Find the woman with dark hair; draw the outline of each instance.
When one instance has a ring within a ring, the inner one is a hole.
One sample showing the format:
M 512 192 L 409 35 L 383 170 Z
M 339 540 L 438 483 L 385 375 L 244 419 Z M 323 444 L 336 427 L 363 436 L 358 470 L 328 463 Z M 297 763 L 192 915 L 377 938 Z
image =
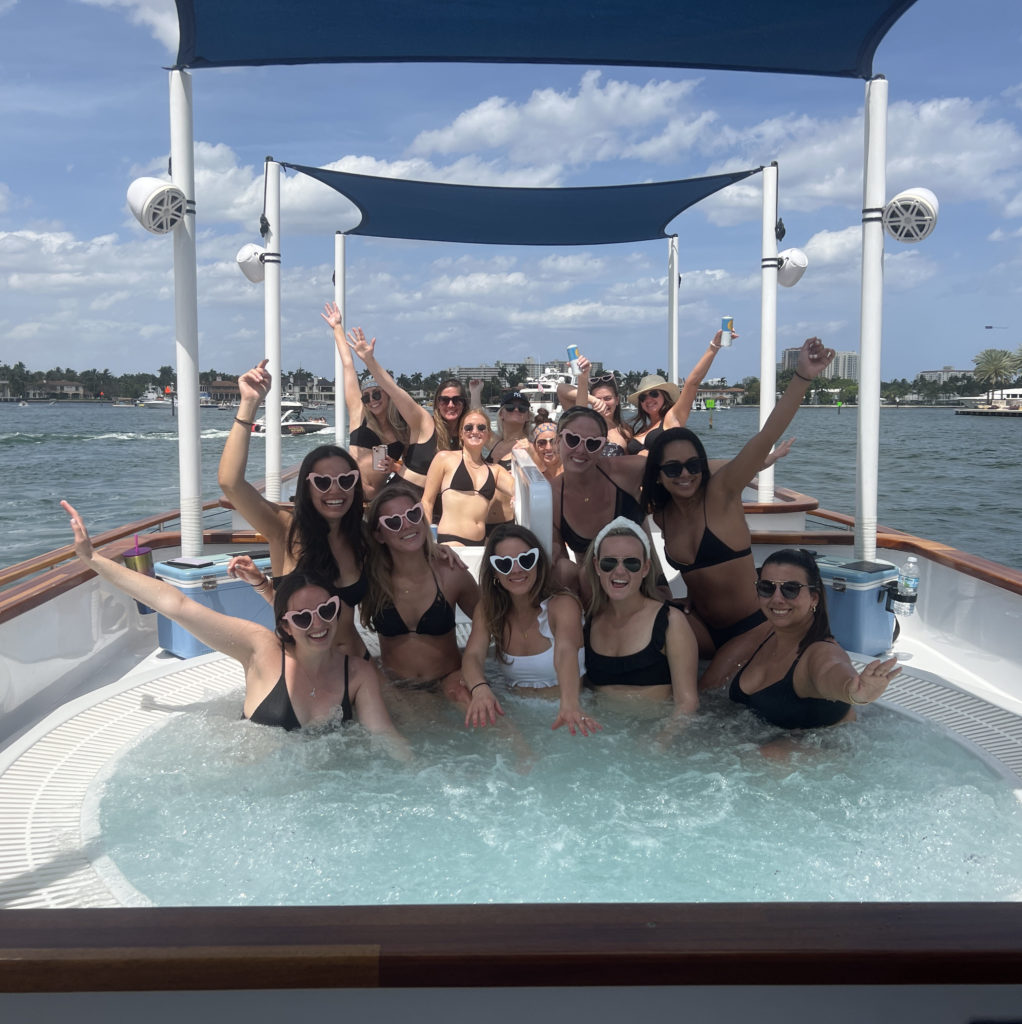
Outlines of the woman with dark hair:
M 136 572 L 95 552 L 80 516 L 66 501 L 61 501 L 73 528 L 75 552 L 86 566 L 124 592 L 176 622 L 202 642 L 241 663 L 245 673 L 244 717 L 255 723 L 293 730 L 315 725 L 356 719 L 368 730 L 386 740 L 388 753 L 406 760 L 409 755 L 407 744 L 394 728 L 381 696 L 377 675 L 371 664 L 343 653 L 336 642 L 340 601 L 328 581 L 298 571 L 279 580 L 274 600 L 275 633 L 251 621 L 222 614 L 185 596 L 179 589 L 163 581 Z
M 409 426 L 387 392 L 371 377 L 360 384 L 350 348 L 346 342 L 339 307 L 333 302 L 325 304 L 325 312 L 320 315 L 332 329 L 342 365 L 342 376 L 349 423 L 359 425 L 351 427 L 348 445 L 361 473 L 366 500 L 370 500 L 376 492 L 392 474 L 403 475 L 405 468 L 403 459 L 409 439 Z M 385 458 L 373 450 L 386 446 Z
M 552 483 L 555 574 L 559 583 L 578 593 L 584 593 L 577 566 L 566 557 L 565 546 L 578 556 L 584 555 L 596 533 L 616 516 L 623 515 L 637 523 L 643 523 L 644 513 L 639 498 L 645 458 L 641 456 L 622 456 L 610 459 L 602 458 L 602 451 L 607 443 L 607 425 L 604 417 L 592 409 L 576 406 L 564 411 L 557 423 L 559 450 L 563 471 Z
M 682 612 L 659 599 L 651 573 L 652 564 L 649 538 L 640 526 L 621 516 L 600 530 L 583 562 L 591 593 L 584 629 L 586 685 L 615 698 L 661 702 L 673 698 L 675 720 L 698 711 L 697 668 L 697 644 Z
M 478 585 L 462 564 L 446 564 L 434 558 L 434 547 L 428 518 L 416 489 L 398 480 L 380 491 L 369 505 L 366 518 L 368 545 L 368 591 L 360 607 L 361 624 L 374 630 L 379 636 L 382 666 L 395 681 L 437 685 L 450 700 L 467 705 L 470 697 L 461 682 L 461 659 L 455 631 L 455 607 L 471 617 L 478 601 Z
M 770 631 L 748 659 L 743 657 L 729 644 L 722 648 L 715 660 L 722 674 L 716 685 L 730 682 L 729 699 L 746 706 L 773 725 L 789 730 L 824 727 L 855 719 L 854 707 L 875 701 L 900 671 L 896 657 L 884 661 L 874 660 L 858 673 L 830 633 L 824 586 L 814 557 L 806 550 L 786 549 L 770 554 L 761 567 L 754 589 Z
M 699 438 L 685 427 L 666 430 L 653 441 L 646 464 L 642 489 L 643 505 L 663 534 L 667 562 L 681 573 L 687 589 L 686 607 L 703 656 L 708 657 L 727 642 L 746 633 L 749 652 L 765 632 L 751 633 L 766 621 L 752 589 L 755 573 L 750 534 L 745 518 L 741 492 L 759 470 L 784 450 L 770 451 L 797 412 L 808 386 L 832 361 L 834 353 L 814 337 L 803 344 L 795 376 L 760 430 L 731 461 L 711 467 Z
M 666 381 L 658 373 L 643 377 L 637 390 L 628 396 L 629 403 L 635 405 L 638 411 L 630 424 L 634 437 L 634 443 L 627 448 L 630 453 L 637 453 L 644 445 L 646 449 L 663 430 L 685 426 L 697 397 L 699 388 L 721 346 L 720 341 L 722 332 L 718 331 L 710 343 L 706 351 L 684 380 L 684 386 L 679 390 L 677 385 Z M 731 336 L 737 338 L 737 332 Z
M 252 419 L 269 389 L 271 380 L 265 361 L 239 377 L 240 405 L 219 462 L 218 483 L 227 499 L 269 543 L 272 571 L 277 577 L 296 569 L 332 580 L 342 605 L 338 623 L 338 639 L 345 651 L 360 657 L 366 649 L 354 626 L 353 610 L 366 591 L 364 572 L 365 548 L 361 530 L 363 495 L 359 466 L 348 452 L 334 445 L 321 445 L 305 455 L 298 474 L 293 510 L 269 501 L 245 479 Z M 269 581 L 256 585 L 266 598 Z
M 557 387 L 558 399 L 566 409 L 572 406 L 585 408 L 590 406 L 606 421 L 608 441 L 602 452 L 603 456 L 613 456 L 627 453 L 636 454 L 638 449 L 633 450 L 628 446 L 632 438 L 632 430 L 624 423 L 621 410 L 621 398 L 615 374 L 611 371 L 591 377 L 591 362 L 584 356 L 578 356 L 579 373 L 576 387 L 563 383 Z
M 440 383 L 435 392 L 433 400 L 433 416 L 436 433 L 438 451 L 458 450 L 461 444 L 461 424 L 466 412 L 481 405 L 482 380 L 474 379 L 470 381 L 468 393 L 460 381 L 454 378 L 448 378 Z
M 494 725 L 502 709 L 486 677 L 485 662 L 491 641 L 503 679 L 512 690 L 522 693 L 559 693 L 560 703 L 553 729 L 566 725 L 573 736 L 577 730 L 587 736 L 600 725 L 582 713 L 579 705 L 582 637 L 581 609 L 574 595 L 554 590 L 550 559 L 533 532 L 517 524 L 502 524 L 493 532 L 484 549 L 480 572 L 480 600 L 473 617 L 472 630 L 462 660 L 462 677 L 472 699 L 466 715 L 466 726 Z

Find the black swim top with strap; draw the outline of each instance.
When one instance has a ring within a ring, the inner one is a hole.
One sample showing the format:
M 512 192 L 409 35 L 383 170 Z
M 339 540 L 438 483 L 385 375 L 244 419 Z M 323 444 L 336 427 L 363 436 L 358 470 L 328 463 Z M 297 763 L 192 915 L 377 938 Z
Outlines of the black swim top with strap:
M 255 724 L 282 728 L 289 732 L 303 728 L 295 713 L 286 684 L 285 673 L 285 653 L 282 645 L 281 654 L 281 670 L 279 678 L 273 688 L 250 716 L 249 720 Z M 348 656 L 344 657 L 344 690 L 341 704 L 342 712 L 342 723 L 353 721 L 353 709 L 349 695 L 349 671 Z
M 422 615 L 414 630 L 416 634 L 430 636 L 443 636 L 451 632 L 455 627 L 455 610 L 448 602 L 434 576 L 436 591 L 435 599 Z M 372 618 L 373 628 L 380 636 L 393 637 L 411 634 L 413 630 L 409 629 L 394 605 L 388 605 Z
M 384 443 L 375 431 L 364 423 L 352 430 L 349 439 L 349 446 L 370 449 Z M 394 462 L 400 459 L 405 450 L 405 446 L 403 442 L 397 440 L 387 443 L 387 454 Z
M 368 576 L 363 566 L 361 574 L 355 582 L 346 586 L 334 585 L 334 591 L 346 605 L 353 608 L 358 605 L 368 592 L 369 585 Z
M 597 471 L 612 483 L 616 492 L 614 513 L 611 519 L 622 515 L 642 526 L 644 519 L 644 515 L 640 503 L 627 491 L 621 488 L 597 465 Z M 564 514 L 564 480 L 563 475 L 560 498 L 560 532 L 562 540 L 575 554 L 584 554 L 592 542 L 592 538 L 586 538 L 578 534 L 567 521 Z
M 426 476 L 433 459 L 437 453 L 437 439 L 435 429 L 428 440 L 409 445 L 406 450 L 404 462 L 407 469 L 420 475 Z
M 443 493 L 450 490 L 466 493 L 475 493 L 488 501 L 492 500 L 496 492 L 496 486 L 492 470 L 487 465 L 486 470 L 487 478 L 482 487 L 478 489 L 474 486 L 474 482 L 463 457 L 452 477 L 449 487 L 445 488 Z
M 739 685 L 742 674 L 764 645 L 775 633 L 770 633 L 732 680 L 729 690 L 729 697 L 733 701 L 747 706 L 760 717 L 776 727 L 787 729 L 806 729 L 833 725 L 845 718 L 851 705 L 845 702 L 799 696 L 794 689 L 794 672 L 803 654 L 797 656 L 783 678 L 751 694 L 742 690 Z
M 706 519 L 706 507 L 703 503 L 704 529 L 694 561 L 688 564 L 678 562 L 669 554 L 665 543 L 665 555 L 669 565 L 682 573 L 686 573 L 736 560 L 751 555 L 751 546 L 737 551 L 729 547 L 709 529 Z
M 652 628 L 649 642 L 639 651 L 629 655 L 617 656 L 602 655 L 593 650 L 591 642 L 591 620 L 586 620 L 583 630 L 586 674 L 586 684 L 592 686 L 615 685 L 646 686 L 671 684 L 670 666 L 665 652 L 666 635 L 669 619 L 670 607 L 665 603 L 657 613 Z

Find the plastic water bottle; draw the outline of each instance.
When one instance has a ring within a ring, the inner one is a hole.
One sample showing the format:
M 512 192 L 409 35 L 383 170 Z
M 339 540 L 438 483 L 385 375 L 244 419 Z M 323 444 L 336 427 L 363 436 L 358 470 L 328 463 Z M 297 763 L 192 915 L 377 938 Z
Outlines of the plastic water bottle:
M 913 555 L 909 555 L 899 574 L 897 596 L 891 607 L 897 615 L 909 616 L 915 613 L 919 582 L 919 566 L 918 559 Z

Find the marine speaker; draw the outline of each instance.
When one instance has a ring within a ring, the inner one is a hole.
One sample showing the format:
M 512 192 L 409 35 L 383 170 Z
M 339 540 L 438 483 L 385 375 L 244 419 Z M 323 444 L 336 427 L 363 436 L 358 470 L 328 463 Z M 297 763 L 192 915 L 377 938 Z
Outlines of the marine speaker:
M 171 183 L 149 177 L 143 177 L 132 182 L 127 191 L 128 204 L 134 216 L 145 229 L 155 234 L 164 234 L 173 230 L 184 217 L 186 208 L 186 199 L 181 189 Z
M 883 224 L 886 231 L 892 238 L 905 243 L 916 243 L 928 237 L 933 231 L 937 222 L 939 207 L 938 199 L 933 192 L 925 188 L 917 187 L 900 192 L 885 206 L 883 214 Z

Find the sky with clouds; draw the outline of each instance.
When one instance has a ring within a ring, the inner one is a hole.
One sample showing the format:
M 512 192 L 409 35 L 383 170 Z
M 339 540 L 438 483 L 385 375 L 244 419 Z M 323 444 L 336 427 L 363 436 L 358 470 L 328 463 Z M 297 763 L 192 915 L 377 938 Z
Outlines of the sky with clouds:
M 778 348 L 815 334 L 840 351 L 858 348 L 863 82 L 800 77 L 651 69 L 492 65 L 385 64 L 209 70 L 194 72 L 201 368 L 240 372 L 258 360 L 262 347 L 262 298 L 233 262 L 239 247 L 259 239 L 264 157 L 365 173 L 475 184 L 566 186 L 618 184 L 704 175 L 780 162 L 780 211 L 788 232 L 783 244 L 805 248 L 812 262 L 800 285 L 779 295 Z M 173 0 L 0 0 L 0 362 L 138 372 L 174 362 L 171 241 L 145 233 L 126 208 L 126 186 L 139 174 L 165 176 L 168 156 L 168 66 L 177 51 Z M 966 369 L 982 347 L 1017 348 L 1022 338 L 1022 5 L 1016 0 L 918 0 L 881 43 L 873 66 L 890 80 L 888 196 L 913 185 L 931 188 L 941 201 L 938 229 L 918 246 L 886 241 L 884 379 L 948 365 Z M 561 249 L 466 246 L 355 237 L 348 242 L 348 319 L 378 338 L 378 355 L 392 370 L 412 372 L 506 360 L 561 358 L 571 342 L 611 368 L 649 370 L 666 365 L 666 242 Z M 693 363 L 722 314 L 733 314 L 742 337 L 715 368 L 733 380 L 758 374 L 760 179 L 756 175 L 682 214 L 671 226 L 679 234 L 681 370 Z M 282 182 L 283 363 L 333 376 L 332 340 L 318 313 L 332 294 L 333 233 L 352 223 L 344 199 L 314 180 L 291 174 Z

